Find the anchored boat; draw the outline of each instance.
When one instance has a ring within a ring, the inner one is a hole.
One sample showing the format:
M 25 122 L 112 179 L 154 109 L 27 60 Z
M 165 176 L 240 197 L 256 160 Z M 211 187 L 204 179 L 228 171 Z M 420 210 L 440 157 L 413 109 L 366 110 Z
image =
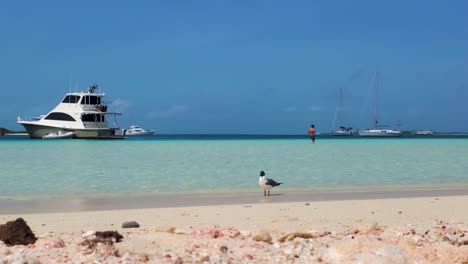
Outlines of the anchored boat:
M 377 70 L 374 82 L 375 95 L 374 96 L 374 128 L 372 129 L 361 130 L 358 132 L 360 137 L 398 137 L 402 136 L 402 131 L 398 129 L 384 129 L 382 128 L 386 126 L 379 125 L 378 118 L 378 105 L 379 87 L 380 72 L 378 71 Z
M 156 132 L 153 130 L 146 130 L 140 127 L 135 125 L 131 125 L 128 129 L 127 131 L 127 135 L 130 136 L 141 136 L 148 135 L 152 135 Z
M 74 138 L 116 139 L 120 139 L 125 138 L 125 130 L 117 127 L 109 127 L 106 119 L 110 116 L 117 116 L 122 114 L 118 112 L 107 112 L 108 105 L 104 100 L 105 94 L 97 91 L 99 87 L 95 84 L 88 88 L 86 92 L 67 93 L 62 101 L 53 109 L 49 113 L 30 120 L 25 120 L 18 116 L 18 123 L 24 126 L 31 138 L 57 138 L 61 136 L 70 136 Z

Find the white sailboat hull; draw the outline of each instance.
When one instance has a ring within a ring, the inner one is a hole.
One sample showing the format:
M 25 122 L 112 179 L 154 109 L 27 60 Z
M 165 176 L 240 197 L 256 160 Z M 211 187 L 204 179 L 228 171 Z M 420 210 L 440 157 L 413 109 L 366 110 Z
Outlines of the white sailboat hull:
M 363 130 L 359 131 L 359 136 L 364 137 L 399 137 L 403 134 L 402 133 L 400 130 L 396 130 L 376 129 L 371 129 L 369 130 Z

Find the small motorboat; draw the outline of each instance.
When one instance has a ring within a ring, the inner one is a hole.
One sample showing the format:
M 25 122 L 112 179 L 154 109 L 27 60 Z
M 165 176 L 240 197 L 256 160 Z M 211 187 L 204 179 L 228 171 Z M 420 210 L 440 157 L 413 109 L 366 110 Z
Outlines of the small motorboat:
M 48 134 L 43 136 L 43 139 L 70 139 L 75 137 L 76 133 L 71 131 L 66 132 L 64 131 L 59 131 L 55 133 L 50 133 Z
M 126 135 L 131 136 L 139 136 L 148 135 L 152 135 L 156 132 L 153 130 L 145 130 L 139 126 L 131 125 L 127 131 Z

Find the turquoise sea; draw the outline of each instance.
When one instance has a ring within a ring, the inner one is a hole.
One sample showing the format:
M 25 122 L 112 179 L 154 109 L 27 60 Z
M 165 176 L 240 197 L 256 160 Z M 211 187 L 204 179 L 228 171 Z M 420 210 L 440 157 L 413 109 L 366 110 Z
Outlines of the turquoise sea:
M 302 190 L 389 188 L 411 188 L 468 186 L 468 138 L 400 138 L 396 139 L 332 138 L 318 138 L 316 144 L 311 144 L 307 138 L 299 137 L 253 136 L 248 137 L 224 136 L 205 136 L 195 137 L 157 136 L 159 137 L 135 138 L 123 140 L 35 140 L 24 138 L 0 137 L 0 198 L 31 199 L 42 197 L 92 197 L 104 195 L 130 195 L 164 193 L 249 192 L 258 191 L 258 175 L 260 170 L 265 170 L 267 176 L 284 183 L 277 191 Z

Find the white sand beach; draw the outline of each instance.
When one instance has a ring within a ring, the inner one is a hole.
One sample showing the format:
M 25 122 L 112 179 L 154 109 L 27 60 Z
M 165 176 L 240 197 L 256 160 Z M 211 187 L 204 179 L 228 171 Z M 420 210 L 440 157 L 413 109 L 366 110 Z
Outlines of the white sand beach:
M 96 261 L 100 263 L 310 263 L 468 263 L 468 211 L 466 207 L 468 196 L 435 196 L 433 197 L 299 202 L 242 204 L 120 210 L 56 213 L 0 215 L 0 224 L 22 217 L 39 238 L 35 244 L 24 246 L 0 245 L 0 258 L 5 264 L 25 260 L 29 263 L 92 263 Z M 117 230 L 123 237 L 121 242 L 99 239 L 94 236 L 94 231 L 106 231 Z M 121 224 L 126 221 L 137 221 L 141 227 L 123 229 Z

